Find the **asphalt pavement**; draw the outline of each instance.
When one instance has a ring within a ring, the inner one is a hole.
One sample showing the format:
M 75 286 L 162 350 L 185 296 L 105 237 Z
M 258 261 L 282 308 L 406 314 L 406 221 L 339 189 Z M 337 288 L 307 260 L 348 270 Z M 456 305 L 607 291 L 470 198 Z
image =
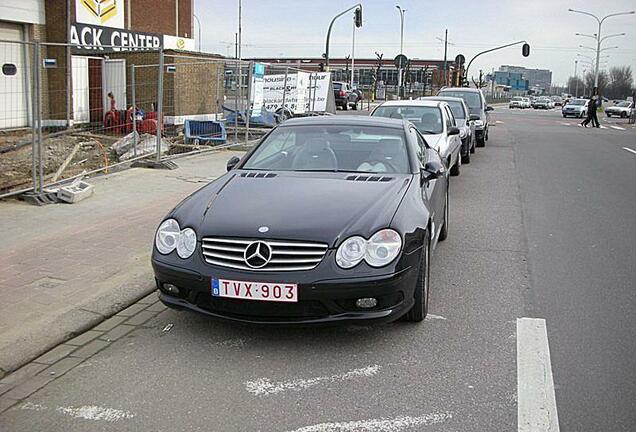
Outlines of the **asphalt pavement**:
M 520 431 L 518 411 L 537 402 L 528 397 L 532 374 L 521 369 L 528 364 L 526 337 L 518 318 L 545 318 L 556 394 L 556 407 L 549 407 L 564 431 L 629 431 L 636 422 L 634 286 L 636 254 L 633 249 L 636 232 L 634 221 L 636 156 L 622 147 L 636 149 L 634 130 L 577 128 L 576 121 L 563 121 L 558 112 L 511 111 L 497 107 L 486 148 L 478 148 L 469 165 L 463 165 L 460 177 L 451 177 L 450 238 L 439 244 L 432 257 L 430 316 L 424 323 L 316 328 L 275 328 L 237 325 L 164 309 L 151 295 L 105 325 L 43 359 L 31 363 L 37 385 L 16 387 L 0 397 L 0 431 L 296 431 Z M 551 384 L 550 355 L 545 355 L 541 378 Z

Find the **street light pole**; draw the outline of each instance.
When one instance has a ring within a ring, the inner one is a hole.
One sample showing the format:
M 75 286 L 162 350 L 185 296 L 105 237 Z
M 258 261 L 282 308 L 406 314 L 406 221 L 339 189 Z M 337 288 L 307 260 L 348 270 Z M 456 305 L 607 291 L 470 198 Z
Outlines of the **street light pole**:
M 404 18 L 404 14 L 406 11 L 406 9 L 402 9 L 399 5 L 395 5 L 400 14 L 400 54 L 403 54 L 403 38 Z M 403 69 L 404 68 L 400 67 L 398 72 L 398 96 L 400 97 L 402 96 L 403 74 Z
M 350 11 L 358 8 L 362 8 L 362 4 L 359 3 L 353 6 L 338 14 L 333 18 L 329 26 L 326 39 L 325 54 L 324 52 L 325 60 L 325 71 L 328 72 L 329 70 L 329 64 L 330 56 L 329 58 L 330 37 L 333 25 L 336 19 Z
M 201 26 L 200 21 L 196 14 L 192 14 L 195 19 L 197 23 L 198 31 L 198 51 L 201 52 Z
M 597 44 L 596 51 L 595 77 L 593 93 L 598 94 L 599 63 L 601 48 L 601 43 L 606 39 L 610 37 L 619 36 L 617 35 L 611 35 L 602 39 L 601 35 L 602 25 L 605 20 L 612 17 L 623 15 L 635 14 L 636 11 L 621 12 L 617 13 L 609 14 L 601 18 L 591 13 L 579 10 L 575 10 L 570 8 L 568 11 L 585 15 L 593 17 L 597 21 L 598 25 L 598 31 L 596 35 L 596 40 Z
M 575 69 L 574 73 L 575 81 L 575 97 L 578 97 L 578 79 L 577 72 L 578 60 L 575 60 Z

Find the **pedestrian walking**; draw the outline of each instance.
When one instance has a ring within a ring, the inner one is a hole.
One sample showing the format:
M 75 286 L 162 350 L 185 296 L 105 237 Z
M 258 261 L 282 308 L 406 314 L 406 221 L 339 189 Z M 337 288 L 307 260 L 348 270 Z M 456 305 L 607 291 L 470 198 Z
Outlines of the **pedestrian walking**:
M 600 124 L 597 115 L 597 109 L 600 105 L 601 101 L 599 95 L 595 95 L 592 103 L 592 107 L 590 108 L 591 116 L 592 123 L 593 127 L 599 128 Z
M 594 97 L 594 95 L 592 95 L 588 101 L 587 104 L 587 112 L 586 119 L 581 122 L 581 125 L 585 127 L 592 121 L 592 113 L 595 112 L 596 108 Z

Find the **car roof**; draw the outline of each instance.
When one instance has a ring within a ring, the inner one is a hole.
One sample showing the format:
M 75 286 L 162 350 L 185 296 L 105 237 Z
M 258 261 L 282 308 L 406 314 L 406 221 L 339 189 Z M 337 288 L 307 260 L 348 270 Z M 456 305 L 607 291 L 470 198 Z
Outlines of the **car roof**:
M 427 96 L 423 97 L 417 99 L 419 100 L 434 100 L 446 102 L 456 102 L 465 103 L 463 99 L 458 97 L 444 96 Z
M 407 120 L 381 117 L 358 116 L 348 115 L 349 116 L 342 115 L 332 116 L 318 116 L 294 118 L 287 120 L 279 126 L 281 127 L 311 125 L 335 125 L 368 126 L 377 126 L 398 129 L 403 129 L 408 122 Z
M 467 92 L 480 93 L 480 90 L 475 88 L 465 87 L 445 87 L 447 88 L 443 88 L 438 92 L 441 93 L 447 91 L 460 91 Z
M 420 106 L 437 107 L 445 101 L 434 100 L 419 99 L 413 100 L 404 100 L 386 101 L 379 106 Z

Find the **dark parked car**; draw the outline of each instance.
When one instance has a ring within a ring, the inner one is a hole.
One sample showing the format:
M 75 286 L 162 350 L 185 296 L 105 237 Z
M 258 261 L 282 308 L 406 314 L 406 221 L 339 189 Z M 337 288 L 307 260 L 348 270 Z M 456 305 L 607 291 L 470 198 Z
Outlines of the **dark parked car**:
M 390 321 L 403 317 L 410 321 L 421 321 L 427 314 L 429 289 L 430 253 L 448 234 L 448 171 L 437 153 L 408 121 L 382 118 L 329 116 L 288 120 L 267 134 L 258 145 L 241 159 L 234 157 L 228 161 L 228 172 L 189 196 L 168 214 L 156 232 L 152 263 L 161 301 L 168 306 L 242 322 L 270 324 L 314 324 L 330 322 Z
M 347 110 L 350 106 L 353 110 L 357 110 L 358 106 L 358 102 L 362 99 L 362 92 L 356 89 L 352 89 L 348 83 L 342 82 L 333 82 L 334 95 L 336 107 L 340 107 L 344 110 Z
M 486 104 L 486 100 L 481 90 L 474 88 L 454 87 L 456 88 L 443 88 L 438 94 L 438 96 L 453 97 L 457 97 L 463 99 L 469 109 L 471 117 L 476 116 L 474 122 L 476 143 L 477 147 L 484 147 L 489 137 L 489 130 L 490 112 L 494 109 Z

